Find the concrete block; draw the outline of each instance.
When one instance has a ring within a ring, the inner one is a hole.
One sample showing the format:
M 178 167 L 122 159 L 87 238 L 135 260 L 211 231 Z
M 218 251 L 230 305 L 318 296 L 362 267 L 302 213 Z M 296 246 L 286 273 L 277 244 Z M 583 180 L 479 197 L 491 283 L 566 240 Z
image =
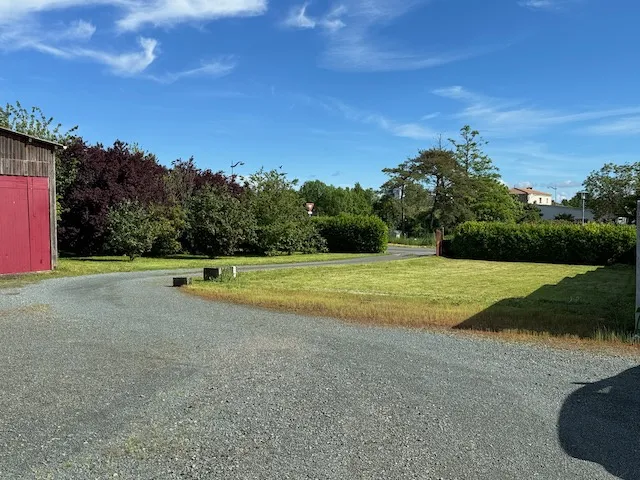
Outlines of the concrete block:
M 218 267 L 204 268 L 203 273 L 203 277 L 205 281 L 215 280 L 219 278 L 225 274 L 229 275 L 233 278 L 237 278 L 237 267 L 232 266 L 230 267 Z
M 214 280 L 218 278 L 222 275 L 222 268 L 218 267 L 213 267 L 211 268 L 204 268 L 203 273 L 203 278 L 205 281 L 209 281 Z
M 173 286 L 175 287 L 179 287 L 192 284 L 192 278 L 188 277 L 174 277 L 173 280 Z

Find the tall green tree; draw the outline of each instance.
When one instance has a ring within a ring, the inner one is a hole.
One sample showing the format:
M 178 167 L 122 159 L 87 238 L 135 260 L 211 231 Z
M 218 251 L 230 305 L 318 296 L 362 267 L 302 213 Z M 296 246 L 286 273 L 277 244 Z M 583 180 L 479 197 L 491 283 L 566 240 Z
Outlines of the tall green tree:
M 582 194 L 577 192 L 574 196 L 569 199 L 564 199 L 560 202 L 563 206 L 567 206 L 575 208 L 581 208 L 582 206 Z M 585 197 L 585 203 L 588 204 L 589 199 Z
M 495 179 L 499 178 L 497 170 L 489 156 L 483 152 L 482 148 L 489 143 L 480 136 L 480 132 L 472 129 L 469 125 L 466 125 L 460 129 L 459 139 L 448 139 L 453 147 L 456 159 L 461 168 L 466 172 L 468 176 L 490 178 Z
M 289 180 L 284 172 L 275 170 L 267 171 L 262 169 L 249 177 L 248 184 L 252 213 L 256 219 L 256 240 L 254 244 L 256 252 L 267 254 L 285 253 L 322 251 L 326 248 L 326 244 L 318 234 L 315 225 L 311 223 L 304 205 L 304 201 L 296 190 L 297 180 Z
M 516 221 L 518 214 L 518 206 L 515 199 L 510 195 L 507 188 L 500 183 L 498 170 L 489 156 L 484 152 L 483 147 L 488 144 L 481 136 L 479 131 L 472 129 L 468 124 L 460 129 L 459 139 L 448 139 L 453 146 L 458 165 L 466 172 L 468 183 L 469 205 L 475 219 L 482 221 Z
M 201 189 L 189 198 L 186 210 L 186 237 L 193 253 L 200 253 L 213 257 L 223 255 L 232 255 L 238 252 L 243 246 L 254 242 L 256 225 L 247 197 L 234 195 L 228 186 L 208 186 Z
M 508 188 L 498 181 L 491 178 L 480 178 L 471 178 L 471 185 L 473 189 L 470 204 L 470 208 L 476 220 L 481 221 L 515 222 L 519 219 L 520 206 L 519 202 L 510 194 Z
M 0 126 L 22 133 L 46 140 L 64 144 L 74 137 L 74 132 L 78 129 L 77 125 L 65 131 L 61 123 L 56 123 L 53 117 L 47 117 L 40 108 L 35 106 L 30 109 L 26 109 L 18 102 L 14 105 L 7 103 L 5 107 L 0 106 Z
M 410 167 L 409 161 L 407 161 L 394 168 L 386 168 L 382 170 L 389 178 L 382 186 L 382 190 L 386 190 L 387 194 L 388 195 L 399 200 L 400 210 L 400 232 L 404 237 L 406 234 L 406 211 L 405 207 L 406 193 L 408 185 L 412 184 L 415 178 Z
M 111 208 L 108 213 L 106 247 L 111 252 L 120 255 L 127 255 L 131 261 L 140 256 L 150 251 L 157 233 L 153 219 L 148 210 L 142 205 L 135 201 L 126 200 L 121 203 Z
M 597 217 L 610 219 L 621 216 L 634 220 L 636 213 L 636 201 L 640 193 L 640 162 L 619 165 L 611 163 L 605 164 L 600 170 L 592 172 L 583 183 L 589 199 L 588 206 L 593 210 Z
M 304 182 L 299 191 L 299 195 L 304 202 L 313 202 L 315 205 L 314 210 L 317 215 L 337 216 L 341 213 L 367 215 L 371 214 L 373 209 L 373 204 L 375 200 L 375 192 L 371 189 L 365 189 L 357 182 L 353 188 L 344 188 L 326 184 L 318 180 Z
M 459 164 L 453 151 L 439 147 L 435 147 L 428 150 L 419 151 L 418 156 L 408 161 L 408 167 L 415 181 L 421 183 L 432 198 L 428 217 L 431 231 L 438 227 L 444 227 L 451 228 L 459 223 L 474 218 L 468 202 L 470 185 L 465 171 Z

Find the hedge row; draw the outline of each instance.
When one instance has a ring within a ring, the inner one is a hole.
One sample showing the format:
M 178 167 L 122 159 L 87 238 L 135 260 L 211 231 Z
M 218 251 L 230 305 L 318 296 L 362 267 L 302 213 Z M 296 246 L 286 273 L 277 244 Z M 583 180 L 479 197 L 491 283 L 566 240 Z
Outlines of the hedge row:
M 635 263 L 636 229 L 632 226 L 605 224 L 596 224 L 578 225 L 555 223 L 522 224 L 468 222 L 457 228 L 452 239 L 448 244 L 448 254 L 454 257 L 461 258 L 489 260 L 575 264 L 606 265 L 614 263 Z
M 334 217 L 317 217 L 313 218 L 321 236 L 326 239 L 328 248 L 332 252 L 355 253 L 381 253 L 386 251 L 388 239 L 388 226 L 377 217 L 342 214 Z

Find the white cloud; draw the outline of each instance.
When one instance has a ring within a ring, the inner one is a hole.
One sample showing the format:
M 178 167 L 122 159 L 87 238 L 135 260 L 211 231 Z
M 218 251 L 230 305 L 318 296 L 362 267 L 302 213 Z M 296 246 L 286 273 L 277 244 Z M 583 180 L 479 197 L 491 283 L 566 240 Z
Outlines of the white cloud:
M 640 114 L 640 106 L 609 109 L 599 109 L 570 112 L 539 108 L 528 106 L 523 101 L 499 99 L 475 93 L 460 86 L 453 86 L 434 90 L 434 94 L 463 103 L 465 107 L 453 116 L 470 122 L 484 133 L 494 136 L 507 136 L 515 134 L 538 131 L 552 126 L 583 123 L 601 119 L 618 117 L 627 115 Z
M 381 114 L 363 111 L 348 105 L 335 99 L 330 99 L 328 104 L 325 103 L 323 106 L 340 113 L 348 120 L 375 126 L 395 136 L 419 140 L 434 140 L 438 135 L 438 133 L 426 126 L 416 123 L 403 123 L 392 120 Z
M 286 27 L 301 29 L 312 29 L 320 27 L 330 32 L 336 31 L 346 26 L 340 17 L 347 11 L 342 6 L 335 8 L 322 17 L 315 18 L 306 13 L 310 3 L 305 3 L 301 5 L 292 7 L 287 17 L 283 23 Z
M 289 27 L 305 29 L 306 28 L 315 28 L 317 24 L 315 20 L 307 16 L 306 11 L 308 7 L 308 2 L 298 7 L 293 7 L 290 12 L 288 17 L 284 20 L 284 25 Z
M 227 17 L 250 16 L 256 16 L 265 13 L 267 9 L 267 0 L 145 0 L 128 2 L 126 6 L 127 11 L 124 17 L 117 21 L 117 26 L 123 30 L 136 30 L 145 25 L 161 26 L 172 25 L 183 22 L 210 20 Z
M 81 58 L 89 59 L 108 66 L 111 72 L 123 76 L 131 76 L 139 74 L 145 70 L 156 58 L 156 50 L 158 43 L 156 39 L 140 37 L 138 41 L 140 47 L 139 51 L 120 53 L 116 53 L 86 48 L 74 47 L 57 47 L 38 42 L 34 42 L 29 45 L 32 49 L 36 50 L 66 59 Z
M 435 113 L 427 114 L 421 117 L 421 120 L 424 121 L 431 120 L 436 118 L 440 116 L 440 112 L 433 112 Z
M 171 72 L 160 75 L 148 75 L 147 78 L 149 78 L 160 83 L 170 84 L 184 78 L 200 76 L 219 77 L 229 74 L 235 69 L 236 65 L 235 61 L 232 59 L 227 58 L 206 63 L 197 68 L 176 72 Z M 228 96 L 232 95 L 235 97 L 241 95 L 237 92 L 223 92 Z
M 116 23 L 121 30 L 135 31 L 146 25 L 161 26 L 173 25 L 184 22 L 210 20 L 229 17 L 262 15 L 267 9 L 267 0 L 22 0 L 18 1 L 10 0 L 3 0 L 0 4 L 0 24 L 5 24 L 25 17 L 29 15 L 48 11 L 100 5 L 110 6 L 121 12 L 121 16 Z
M 111 73 L 124 77 L 141 76 L 162 83 L 172 83 L 184 78 L 199 76 L 207 76 L 218 77 L 230 73 L 236 65 L 230 56 L 217 61 L 205 63 L 201 66 L 193 69 L 156 75 L 145 73 L 158 56 L 158 41 L 152 38 L 138 37 L 138 48 L 118 53 L 112 49 L 100 48 L 88 45 L 96 31 L 96 27 L 91 23 L 84 20 L 78 20 L 66 25 L 44 25 L 33 16 L 27 16 L 18 22 L 11 22 L 5 25 L 0 24 L 0 51 L 32 50 L 69 60 L 87 60 L 107 66 Z M 48 2 L 44 0 L 26 0 L 28 8 L 34 8 L 38 2 L 43 6 L 64 6 L 74 2 L 74 0 L 54 2 Z
M 584 0 L 521 0 L 517 3 L 521 6 L 533 10 L 561 10 L 572 4 L 578 3 Z
M 552 0 L 524 0 L 519 2 L 519 5 L 525 7 L 533 9 L 543 9 L 556 8 L 556 3 Z
M 618 119 L 608 123 L 602 123 L 585 128 L 582 132 L 596 135 L 610 135 L 631 136 L 640 135 L 640 116 L 634 116 L 632 117 L 627 117 Z
M 561 181 L 552 183 L 548 185 L 547 184 L 547 188 L 573 188 L 580 187 L 582 186 L 582 182 L 571 180 L 564 180 L 566 181 Z
M 65 30 L 55 34 L 56 40 L 67 40 L 86 41 L 90 40 L 96 31 L 96 27 L 92 24 L 83 20 L 78 20 L 71 23 L 69 27 Z
M 50 11 L 97 6 L 106 6 L 121 9 L 128 7 L 139 6 L 142 0 L 2 0 L 0 3 L 0 25 L 9 25 L 17 21 Z
M 308 14 L 309 4 L 306 3 L 292 9 L 284 22 L 286 26 L 302 29 L 321 28 L 326 34 L 327 47 L 321 58 L 321 64 L 330 69 L 353 71 L 384 71 L 413 70 L 433 67 L 461 60 L 484 53 L 488 49 L 474 48 L 461 51 L 441 52 L 415 52 L 407 51 L 396 45 L 378 39 L 376 33 L 377 28 L 391 23 L 415 8 L 427 4 L 430 0 L 345 0 L 341 4 L 324 15 L 315 17 Z

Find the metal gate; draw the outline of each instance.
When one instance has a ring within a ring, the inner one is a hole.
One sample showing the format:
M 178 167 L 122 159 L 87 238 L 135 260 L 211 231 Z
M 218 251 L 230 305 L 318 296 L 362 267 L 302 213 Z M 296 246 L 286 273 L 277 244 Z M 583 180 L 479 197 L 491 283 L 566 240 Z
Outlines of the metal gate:
M 0 274 L 20 273 L 24 272 L 50 270 L 51 264 L 49 180 L 45 177 L 0 176 Z

